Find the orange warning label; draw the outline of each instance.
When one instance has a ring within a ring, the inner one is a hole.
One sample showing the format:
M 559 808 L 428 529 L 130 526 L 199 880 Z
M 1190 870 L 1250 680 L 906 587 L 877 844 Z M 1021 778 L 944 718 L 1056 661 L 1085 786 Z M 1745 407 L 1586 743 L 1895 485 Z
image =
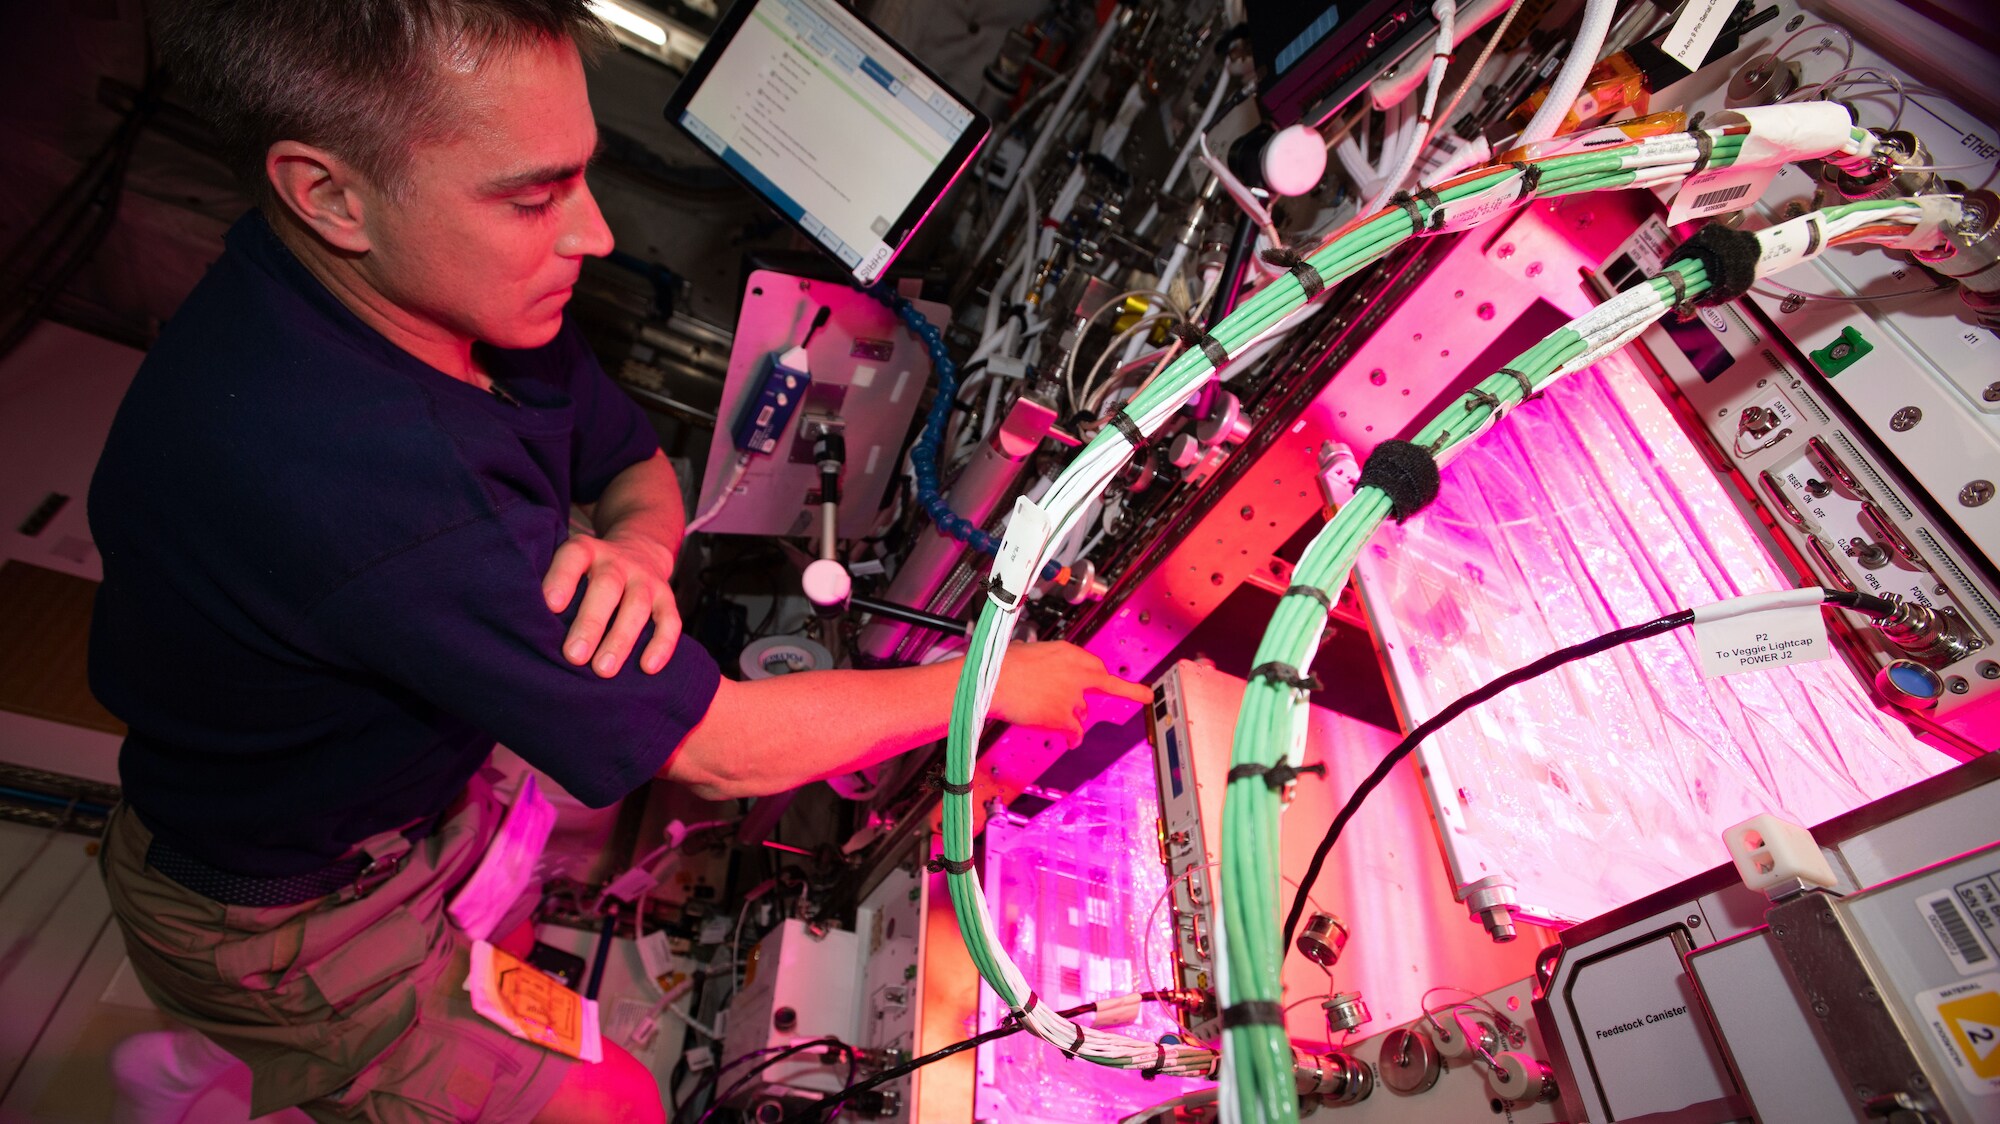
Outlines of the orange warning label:
M 1981 1096 L 2000 1095 L 2000 974 L 1988 974 L 1916 994 L 1915 1008 L 1927 1023 L 1934 1043 L 1968 1092 Z
M 1975 1074 L 1982 1078 L 2000 1078 L 2000 993 L 1983 992 L 1939 1004 L 1938 1014 L 1948 1025 L 1955 1040 L 1968 1059 Z

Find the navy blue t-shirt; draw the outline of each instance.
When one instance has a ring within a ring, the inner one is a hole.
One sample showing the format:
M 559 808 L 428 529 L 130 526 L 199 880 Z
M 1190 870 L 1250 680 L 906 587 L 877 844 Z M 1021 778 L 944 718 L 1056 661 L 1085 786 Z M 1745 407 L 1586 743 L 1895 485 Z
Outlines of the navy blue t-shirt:
M 214 867 L 255 876 L 317 870 L 370 836 L 445 808 L 499 739 L 593 807 L 613 803 L 653 775 L 708 709 L 720 673 L 697 643 L 683 639 L 660 674 L 641 673 L 636 653 L 610 681 L 564 661 L 559 649 L 582 594 L 562 616 L 548 611 L 539 584 L 567 530 L 571 502 L 592 503 L 618 473 L 659 448 L 642 412 L 610 382 L 570 324 L 546 347 L 481 354 L 515 405 L 421 363 L 361 322 L 311 275 L 254 210 L 227 233 L 226 248 L 152 348 L 119 410 L 89 494 L 89 517 L 105 566 L 89 647 L 92 690 L 130 729 L 119 760 L 126 799 L 153 833 Z

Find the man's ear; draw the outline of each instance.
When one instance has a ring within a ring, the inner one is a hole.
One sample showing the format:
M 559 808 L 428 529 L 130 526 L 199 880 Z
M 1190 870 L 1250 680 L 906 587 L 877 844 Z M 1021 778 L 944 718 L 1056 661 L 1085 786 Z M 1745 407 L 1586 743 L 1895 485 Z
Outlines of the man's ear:
M 336 250 L 359 254 L 372 247 L 365 225 L 363 179 L 352 165 L 323 149 L 295 141 L 281 140 L 269 146 L 263 167 L 280 203 Z

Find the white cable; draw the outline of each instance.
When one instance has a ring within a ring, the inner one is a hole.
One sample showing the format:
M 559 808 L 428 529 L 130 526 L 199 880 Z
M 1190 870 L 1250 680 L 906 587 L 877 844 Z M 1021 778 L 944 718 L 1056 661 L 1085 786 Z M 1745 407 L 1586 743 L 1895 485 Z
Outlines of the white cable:
M 1581 22 L 1569 52 L 1543 103 L 1515 143 L 1519 145 L 1531 144 L 1554 136 L 1580 93 L 1608 35 L 1617 4 L 1615 0 L 1586 0 Z
M 1139 235 L 1147 234 L 1159 215 L 1157 197 L 1169 195 L 1195 152 L 1197 144 L 1210 126 L 1229 86 L 1227 66 L 1217 76 L 1214 88 L 1208 101 L 1192 127 L 1189 137 L 1181 148 L 1160 185 L 1155 200 L 1135 229 Z
M 1278 235 L 1272 218 L 1268 210 L 1228 168 L 1225 164 L 1214 156 L 1207 145 L 1205 136 L 1197 136 L 1197 146 L 1201 161 L 1224 187 L 1226 191 L 1242 210 L 1250 216 L 1273 246 L 1283 246 L 1282 240 Z
M 1403 142 L 1399 155 L 1368 204 L 1363 209 L 1366 214 L 1380 210 L 1401 187 L 1415 165 L 1419 154 L 1430 136 L 1437 98 L 1450 57 L 1456 14 L 1456 0 L 1435 0 L 1433 10 L 1438 22 L 1438 31 L 1420 110 L 1408 139 Z
M 726 482 L 709 507 L 686 524 L 684 537 L 702 530 L 720 514 L 741 485 L 751 464 L 751 455 L 746 452 L 739 452 Z
M 1112 17 L 1107 19 L 1071 77 L 1067 87 L 1051 113 L 1049 126 L 1041 131 L 1017 171 L 999 214 L 988 230 L 972 260 L 983 260 L 1026 193 L 1032 190 L 1031 180 L 1041 160 L 1063 123 L 1076 99 L 1106 52 L 1113 37 L 1123 21 L 1115 10 Z

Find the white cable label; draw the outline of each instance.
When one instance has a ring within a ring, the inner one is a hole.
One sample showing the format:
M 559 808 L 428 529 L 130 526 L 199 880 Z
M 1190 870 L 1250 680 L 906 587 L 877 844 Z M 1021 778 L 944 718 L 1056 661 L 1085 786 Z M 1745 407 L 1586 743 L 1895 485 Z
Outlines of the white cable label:
M 1740 616 L 1696 620 L 1692 627 L 1704 678 L 1712 678 L 1826 659 L 1830 654 L 1822 612 L 1816 605 L 1782 607 Z
M 1433 234 L 1465 230 L 1483 223 L 1523 202 L 1521 196 L 1523 183 L 1521 174 L 1517 173 L 1473 194 L 1441 206 L 1436 213 L 1436 225 L 1424 233 Z
M 1711 169 L 1690 176 L 1684 181 L 1672 204 L 1666 221 L 1670 226 L 1691 220 L 1742 210 L 1756 203 L 1775 178 L 1778 169 L 1770 167 L 1746 167 L 1740 165 Z
M 1047 513 L 1031 500 L 1024 496 L 1018 498 L 992 570 L 997 586 L 989 591 L 987 596 L 1004 610 L 1019 610 L 1022 599 L 1034 580 L 1037 561 L 1050 536 L 1050 519 Z
M 1734 0 L 1690 0 L 1680 14 L 1662 45 L 1664 51 L 1691 71 L 1698 70 L 1725 23 L 1734 6 Z
M 1826 247 L 1823 214 L 1812 212 L 1757 232 L 1761 250 L 1756 272 L 1759 277 L 1766 277 L 1793 267 L 1819 255 Z

